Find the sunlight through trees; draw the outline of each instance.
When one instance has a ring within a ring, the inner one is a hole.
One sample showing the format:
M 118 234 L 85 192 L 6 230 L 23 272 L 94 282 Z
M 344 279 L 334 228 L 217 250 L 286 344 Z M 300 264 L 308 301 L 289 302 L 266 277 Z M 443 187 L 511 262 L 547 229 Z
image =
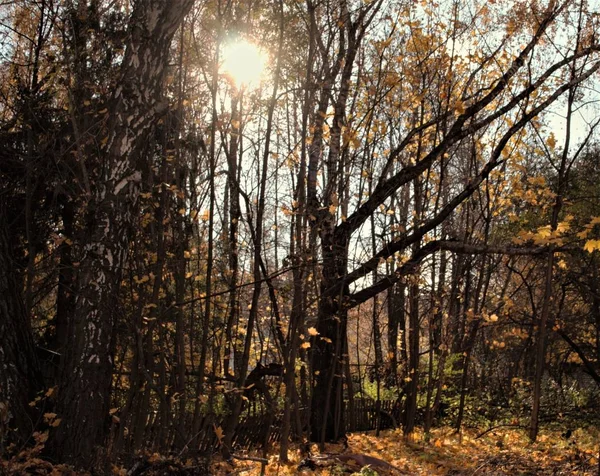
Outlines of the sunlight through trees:
M 205 469 L 217 452 L 225 462 L 252 447 L 264 469 L 275 452 L 282 463 L 316 443 L 321 451 L 355 431 L 391 429 L 408 442 L 420 439 L 440 451 L 448 427 L 461 436 L 509 427 L 535 442 L 543 432 L 594 431 L 600 395 L 600 146 L 599 142 L 600 6 L 583 0 L 497 1 L 289 0 L 17 0 L 0 4 L 0 471 L 26 471 L 24 461 L 62 464 L 99 473 L 154 464 L 169 454 L 176 465 L 192 459 Z M 585 453 L 586 472 L 598 461 Z M 346 460 L 369 461 L 364 453 Z

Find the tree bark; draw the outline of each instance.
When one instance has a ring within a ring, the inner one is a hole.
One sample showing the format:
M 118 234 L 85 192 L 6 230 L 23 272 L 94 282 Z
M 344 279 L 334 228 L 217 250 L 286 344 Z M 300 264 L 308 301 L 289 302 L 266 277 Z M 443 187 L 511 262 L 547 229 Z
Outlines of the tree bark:
M 135 4 L 129 24 L 129 37 L 116 88 L 106 110 L 97 112 L 108 115 L 108 123 L 98 156 L 101 172 L 87 204 L 87 222 L 76 243 L 80 258 L 77 262 L 77 292 L 73 317 L 69 332 L 69 352 L 66 356 L 60 393 L 58 413 L 62 421 L 52 441 L 53 454 L 58 460 L 89 468 L 97 464 L 97 450 L 102 447 L 107 434 L 113 361 L 114 326 L 118 308 L 121 274 L 126 261 L 129 242 L 128 225 L 133 222 L 141 177 L 138 167 L 139 153 L 149 132 L 159 117 L 166 109 L 166 103 L 161 100 L 161 92 L 172 38 L 194 0 L 151 0 Z

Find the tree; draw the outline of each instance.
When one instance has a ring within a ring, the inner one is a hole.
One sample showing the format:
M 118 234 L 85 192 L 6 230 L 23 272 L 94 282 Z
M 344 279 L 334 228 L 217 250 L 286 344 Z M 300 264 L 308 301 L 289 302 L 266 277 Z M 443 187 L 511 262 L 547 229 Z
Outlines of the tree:
M 5 60 L 0 66 L 0 194 L 3 199 L 0 286 L 2 319 L 0 413 L 11 408 L 14 441 L 47 440 L 47 456 L 91 468 L 145 450 L 182 455 L 220 447 L 227 456 L 246 437 L 262 443 L 266 457 L 274 425 L 282 425 L 281 459 L 287 457 L 287 439 L 335 440 L 359 421 L 354 413 L 372 406 L 380 426 L 390 419 L 403 427 L 407 439 L 423 419 L 426 433 L 440 421 L 460 429 L 486 418 L 490 424 L 529 417 L 528 399 L 568 398 L 568 391 L 555 394 L 547 379 L 566 382 L 584 372 L 597 377 L 598 328 L 593 277 L 597 250 L 597 204 L 585 198 L 597 193 L 591 181 L 593 158 L 573 138 L 569 152 L 552 118 L 556 112 L 590 111 L 587 142 L 594 141 L 593 85 L 600 66 L 596 11 L 584 2 L 404 2 L 400 1 L 280 2 L 228 0 L 141 2 L 19 0 L 1 7 L 0 39 Z M 232 42 L 267 58 L 261 79 L 246 84 L 226 65 Z M 250 438 L 241 422 L 247 418 L 259 420 Z M 390 416 L 382 411 L 395 398 Z
M 3 206 L 0 211 L 0 297 L 0 336 L 2 340 L 0 347 L 0 366 L 2 373 L 0 384 L 0 401 L 3 406 L 2 423 L 15 433 L 0 436 L 21 444 L 27 441 L 35 429 L 37 417 L 29 405 L 36 397 L 39 390 L 43 388 L 43 380 L 36 354 L 31 328 L 22 294 L 22 283 L 19 279 L 19 274 L 14 264 L 11 250 L 12 248 L 8 232 L 8 216 Z
M 329 98 L 329 83 L 324 81 L 321 103 L 314 120 L 311 159 L 308 180 L 308 199 L 320 233 L 323 265 L 317 330 L 320 335 L 315 350 L 313 408 L 325 410 L 313 413 L 312 438 L 317 441 L 337 439 L 343 430 L 343 401 L 340 372 L 348 309 L 363 302 L 417 270 L 420 263 L 432 253 L 449 245 L 441 241 L 419 246 L 420 241 L 450 217 L 453 212 L 473 195 L 494 169 L 505 163 L 509 145 L 518 140 L 523 130 L 541 113 L 560 97 L 593 75 L 600 66 L 597 61 L 591 61 L 585 69 L 553 86 L 547 84 L 552 75 L 568 68 L 572 61 L 595 54 L 598 49 L 592 38 L 585 47 L 572 50 L 554 63 L 535 69 L 530 64 L 538 57 L 541 41 L 568 6 L 553 1 L 545 7 L 532 9 L 533 22 L 528 42 L 515 53 L 514 60 L 500 62 L 501 70 L 493 73 L 486 68 L 501 53 L 503 44 L 482 59 L 472 71 L 457 79 L 446 98 L 447 106 L 441 110 L 429 109 L 419 122 L 414 120 L 397 144 L 391 146 L 376 186 L 366 200 L 359 200 L 353 212 L 337 221 L 331 211 L 336 205 L 337 177 L 344 176 L 332 167 L 339 166 L 339 161 L 323 161 L 325 169 L 324 201 L 316 200 L 316 175 L 323 153 L 322 129 Z M 353 236 L 379 207 L 385 207 L 395 193 L 435 167 L 457 157 L 455 151 L 465 141 L 491 127 L 496 127 L 495 138 L 488 151 L 480 152 L 487 160 L 472 173 L 463 188 L 455 193 L 439 211 L 429 215 L 353 270 L 347 271 L 349 245 Z M 413 247 L 407 261 L 396 269 L 394 273 L 359 291 L 350 293 L 350 285 L 376 268 L 380 261 Z M 343 60 L 345 75 L 341 75 L 337 108 L 345 110 L 345 90 L 354 58 L 353 54 Z M 335 129 L 344 113 L 335 111 L 328 150 L 331 157 L 338 157 Z M 420 28 L 407 21 L 413 31 L 414 45 L 427 45 Z M 454 60 L 446 62 L 446 77 L 455 77 Z M 351 29 L 363 24 L 342 16 L 345 28 Z M 338 47 L 338 52 L 352 51 L 352 31 L 348 31 L 348 50 Z M 408 157 L 404 166 L 396 170 L 393 166 L 404 157 Z M 371 9 L 366 8 L 357 15 L 363 19 Z M 416 351 L 418 338 L 414 335 L 412 351 Z M 421 63 L 421 70 L 427 70 L 427 59 Z M 505 38 L 510 38 L 514 31 L 509 28 Z M 334 68 L 328 72 L 335 77 L 339 74 Z M 412 370 L 416 373 L 417 362 L 412 361 Z M 422 139 L 425 134 L 431 138 L 425 144 Z M 416 374 L 412 386 L 416 389 L 417 379 Z M 452 245 L 456 252 L 461 248 Z
M 171 40 L 192 5 L 193 0 L 169 1 L 156 0 L 151 2 L 139 2 L 134 5 L 129 22 L 126 47 L 113 94 L 96 112 L 106 118 L 97 141 L 83 142 L 81 155 L 93 166 L 94 181 L 90 183 L 85 205 L 86 223 L 76 234 L 75 240 L 77 267 L 75 299 L 73 313 L 69 320 L 69 349 L 64 359 L 58 412 L 62 420 L 53 439 L 54 452 L 59 459 L 83 466 L 94 464 L 97 449 L 101 446 L 107 435 L 106 418 L 109 409 L 114 347 L 114 328 L 120 296 L 119 289 L 129 243 L 129 224 L 133 222 L 141 177 L 139 163 L 145 140 L 166 108 L 161 93 L 169 56 Z M 75 121 L 86 121 L 87 110 L 75 116 Z M 78 14 L 86 15 L 86 5 L 81 1 Z M 84 67 L 79 56 L 75 69 Z M 85 84 L 75 83 L 74 89 L 85 88 Z M 76 80 L 85 81 L 80 75 Z

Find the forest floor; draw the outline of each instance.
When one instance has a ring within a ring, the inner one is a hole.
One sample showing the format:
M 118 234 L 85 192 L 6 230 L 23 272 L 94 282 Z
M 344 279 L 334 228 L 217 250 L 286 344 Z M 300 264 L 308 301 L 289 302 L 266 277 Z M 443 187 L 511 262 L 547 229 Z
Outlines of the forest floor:
M 112 464 L 103 471 L 94 471 L 95 475 L 127 476 L 212 475 L 218 476 L 299 475 L 323 475 L 338 476 L 352 474 L 367 476 L 407 475 L 490 476 L 546 476 L 555 475 L 600 476 L 600 464 L 598 460 L 600 440 L 600 428 L 591 425 L 570 430 L 543 430 L 536 443 L 530 443 L 525 430 L 512 427 L 497 428 L 482 435 L 482 431 L 466 430 L 459 436 L 449 427 L 432 430 L 428 438 L 417 430 L 411 442 L 404 440 L 401 430 L 385 430 L 377 437 L 373 431 L 348 435 L 347 445 L 328 445 L 323 454 L 319 454 L 317 447 L 312 447 L 309 463 L 313 463 L 312 469 L 306 468 L 306 457 L 296 445 L 289 450 L 289 463 L 279 463 L 277 446 L 269 449 L 266 459 L 262 449 L 238 454 L 232 463 L 215 456 L 208 471 L 204 462 L 191 457 L 172 458 L 157 454 L 145 453 L 134 457 L 136 464 Z M 19 475 L 79 476 L 91 474 L 74 470 L 64 465 L 54 465 L 38 457 L 36 448 L 25 451 L 11 460 L 0 460 L 0 476 Z
M 322 462 L 328 466 L 312 470 L 298 469 L 302 456 L 299 450 L 293 448 L 290 452 L 290 463 L 280 464 L 277 456 L 271 456 L 264 470 L 266 475 L 314 474 L 327 475 L 343 475 L 353 471 L 363 475 L 451 475 L 455 476 L 512 475 L 563 475 L 600 476 L 599 461 L 600 429 L 590 427 L 575 429 L 568 433 L 561 431 L 542 431 L 536 443 L 530 443 L 524 430 L 511 428 L 498 428 L 478 438 L 481 432 L 465 430 L 460 436 L 455 434 L 452 429 L 445 428 L 433 430 L 427 442 L 422 433 L 416 433 L 412 442 L 406 442 L 399 430 L 382 431 L 377 438 L 373 432 L 349 434 L 347 449 L 333 445 L 326 448 L 328 454 L 338 453 L 373 456 L 392 465 L 397 469 L 379 467 L 373 464 L 370 468 L 376 472 L 366 470 L 357 465 L 352 465 L 354 458 L 347 458 L 344 463 L 329 459 Z M 234 466 L 226 462 L 215 461 L 212 468 L 216 475 L 241 475 L 252 476 L 261 474 L 261 463 L 249 461 L 236 461 Z M 259 452 L 247 454 L 252 457 L 260 457 Z

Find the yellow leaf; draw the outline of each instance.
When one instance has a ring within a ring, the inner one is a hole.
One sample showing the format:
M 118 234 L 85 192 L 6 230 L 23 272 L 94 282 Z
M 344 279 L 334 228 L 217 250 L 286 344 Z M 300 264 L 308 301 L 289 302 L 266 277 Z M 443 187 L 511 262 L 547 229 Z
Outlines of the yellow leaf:
M 54 419 L 57 415 L 56 413 L 45 413 L 44 416 L 45 419 L 48 420 Z
M 567 264 L 564 260 L 560 259 L 562 260 L 559 260 L 558 264 L 559 268 L 563 269 L 567 269 Z
M 570 227 L 570 225 L 568 221 L 565 221 L 558 223 L 556 230 L 558 233 L 563 234 L 568 231 L 569 231 Z
M 590 229 L 584 229 L 584 230 L 578 233 L 577 232 L 577 237 L 581 239 L 585 239 L 589 233 L 590 231 Z
M 551 229 L 549 225 L 541 227 L 537 230 L 537 236 L 541 238 L 549 238 L 551 234 Z
M 48 439 L 49 433 L 46 431 L 42 433 L 40 432 L 34 432 L 32 436 L 34 437 L 35 441 L 39 444 L 45 443 Z
M 309 342 L 306 342 L 302 343 L 300 347 L 303 349 L 307 349 L 311 347 L 310 343 Z
M 587 252 L 591 253 L 596 250 L 600 250 L 600 240 L 591 240 L 587 241 L 584 247 L 584 250 L 589 251 Z
M 546 141 L 547 145 L 552 149 L 554 149 L 556 145 L 556 140 L 553 133 L 552 132 Z
M 115 476 L 126 476 L 127 474 L 127 470 L 124 468 L 119 467 L 115 465 L 112 465 L 112 474 Z
M 214 431 L 220 443 L 222 441 L 224 434 L 224 433 L 223 429 L 219 426 L 213 425 Z
M 57 418 L 49 425 L 53 427 L 58 427 L 60 424 L 62 420 L 59 418 Z
M 315 327 L 309 327 L 307 330 L 308 334 L 311 336 L 315 336 L 319 334 Z

